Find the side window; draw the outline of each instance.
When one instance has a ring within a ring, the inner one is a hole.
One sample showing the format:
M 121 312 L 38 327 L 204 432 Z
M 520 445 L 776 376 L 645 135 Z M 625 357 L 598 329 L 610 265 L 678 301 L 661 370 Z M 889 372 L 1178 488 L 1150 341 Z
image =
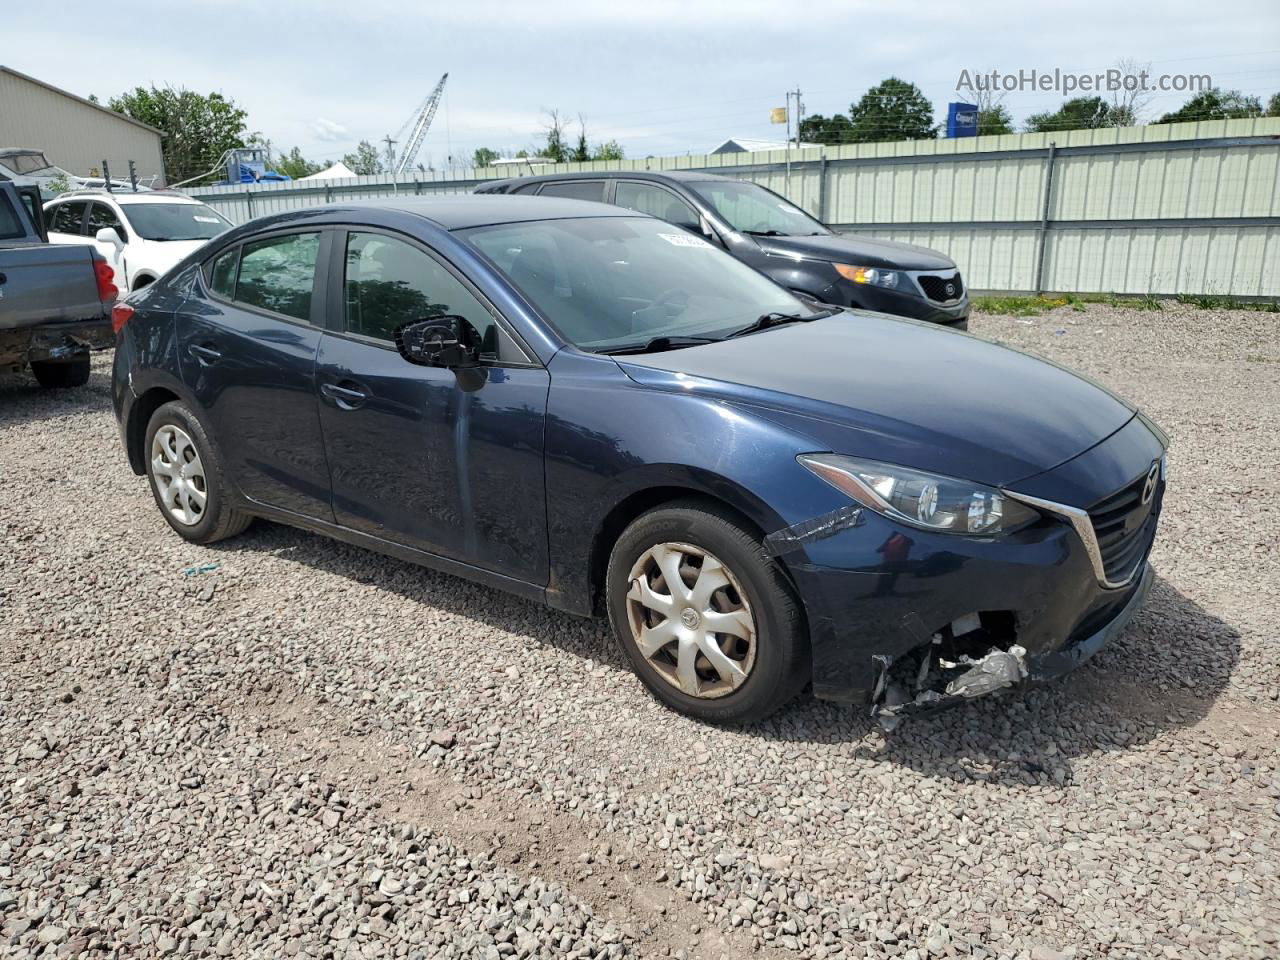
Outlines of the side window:
M 233 247 L 218 256 L 212 263 L 208 273 L 208 280 L 210 288 L 213 292 L 224 298 L 230 299 L 234 296 L 236 273 L 238 263 L 239 247 Z
M 540 193 L 541 196 L 551 196 L 603 202 L 605 185 L 604 181 L 571 180 L 544 184 Z
M 535 182 L 521 186 L 510 192 L 514 194 L 524 194 L 529 195 L 537 193 L 538 189 L 542 184 Z
M 114 211 L 104 204 L 95 202 L 90 207 L 87 229 L 87 235 L 94 238 L 98 231 L 104 228 L 111 228 L 115 230 L 122 240 L 127 242 L 127 233 Z
M 305 321 L 310 321 L 311 304 L 320 239 L 320 233 L 297 233 L 243 243 L 234 297 L 236 301 Z
M 685 201 L 669 191 L 651 184 L 629 181 L 621 181 L 616 184 L 615 204 L 622 207 L 659 218 L 671 223 L 683 226 L 695 227 L 699 224 L 700 218 L 696 211 Z
M 22 237 L 26 235 L 25 227 L 15 210 L 5 195 L 0 194 L 0 239 L 10 239 Z
M 480 336 L 482 358 L 498 360 L 501 336 L 495 320 L 485 307 L 466 287 L 435 259 L 409 243 L 380 234 L 350 232 L 347 241 L 344 283 L 345 327 L 348 332 L 394 343 L 397 328 L 412 322 L 447 315 L 465 317 Z
M 54 207 L 49 225 L 50 232 L 74 235 L 82 235 L 82 223 L 86 204 L 82 202 L 68 202 Z

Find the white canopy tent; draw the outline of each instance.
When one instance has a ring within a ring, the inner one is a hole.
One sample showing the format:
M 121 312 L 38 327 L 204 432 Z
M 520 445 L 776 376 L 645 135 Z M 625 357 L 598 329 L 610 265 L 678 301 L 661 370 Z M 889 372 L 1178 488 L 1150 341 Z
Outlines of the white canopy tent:
M 304 177 L 299 178 L 300 181 L 308 181 L 329 180 L 350 178 L 354 178 L 358 175 L 343 163 L 343 162 L 339 161 L 327 168 L 314 174 Z

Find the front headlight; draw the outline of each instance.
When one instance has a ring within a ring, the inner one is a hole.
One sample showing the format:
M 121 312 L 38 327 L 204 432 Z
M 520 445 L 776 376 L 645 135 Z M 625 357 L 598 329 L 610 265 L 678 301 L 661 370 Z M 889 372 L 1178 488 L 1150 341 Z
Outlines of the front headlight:
M 1037 520 L 1040 515 L 1031 507 L 1009 498 L 993 488 L 971 482 L 921 472 L 898 466 L 833 454 L 801 454 L 797 460 L 812 472 L 863 505 L 887 517 L 930 531 L 968 535 L 989 535 L 1012 532 Z
M 857 284 L 876 286 L 884 288 L 895 289 L 901 286 L 906 286 L 904 275 L 897 271 L 876 267 L 859 266 L 835 263 L 834 268 L 841 276 Z

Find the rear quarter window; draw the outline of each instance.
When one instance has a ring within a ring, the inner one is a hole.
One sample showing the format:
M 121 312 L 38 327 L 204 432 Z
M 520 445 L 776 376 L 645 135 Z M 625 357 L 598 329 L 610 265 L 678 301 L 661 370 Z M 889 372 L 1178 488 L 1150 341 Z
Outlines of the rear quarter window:
M 215 258 L 209 267 L 207 277 L 210 288 L 215 294 L 227 299 L 233 298 L 235 289 L 236 275 L 239 257 L 239 247 L 233 247 Z

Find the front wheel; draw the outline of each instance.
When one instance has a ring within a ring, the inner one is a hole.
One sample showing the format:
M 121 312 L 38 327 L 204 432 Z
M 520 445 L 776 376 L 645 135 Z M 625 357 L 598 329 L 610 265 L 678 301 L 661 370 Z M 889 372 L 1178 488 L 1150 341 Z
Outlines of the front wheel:
M 757 539 L 735 516 L 710 504 L 686 500 L 649 512 L 630 524 L 614 546 L 606 578 L 608 609 L 614 634 L 646 687 L 665 704 L 696 718 L 717 723 L 747 723 L 766 717 L 794 697 L 808 680 L 810 658 L 801 608 L 790 586 Z

